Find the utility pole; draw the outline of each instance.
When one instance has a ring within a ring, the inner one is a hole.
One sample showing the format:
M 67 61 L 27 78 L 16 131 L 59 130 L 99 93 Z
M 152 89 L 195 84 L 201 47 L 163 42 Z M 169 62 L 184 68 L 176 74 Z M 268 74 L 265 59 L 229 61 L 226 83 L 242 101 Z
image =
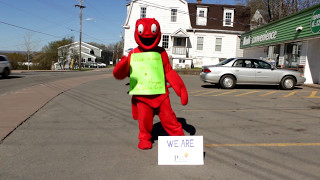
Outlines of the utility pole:
M 80 72 L 81 70 L 82 56 L 81 54 L 82 50 L 81 52 L 82 40 L 82 9 L 87 7 L 83 6 L 82 5 L 82 0 L 80 0 L 79 3 L 79 5 L 75 5 L 75 7 L 79 7 L 80 9 L 80 30 L 79 45 L 79 61 L 78 63 L 79 67 Z

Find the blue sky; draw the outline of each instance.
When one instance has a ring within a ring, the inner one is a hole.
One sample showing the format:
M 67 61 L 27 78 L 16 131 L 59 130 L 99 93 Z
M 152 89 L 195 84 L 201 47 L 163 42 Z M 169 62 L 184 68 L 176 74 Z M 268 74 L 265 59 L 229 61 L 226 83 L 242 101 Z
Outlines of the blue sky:
M 64 37 L 69 37 L 74 36 L 76 42 L 79 40 L 79 9 L 74 6 L 79 3 L 79 0 L 0 0 L 0 50 L 14 50 L 23 51 L 26 49 L 25 40 L 29 38 L 34 51 L 41 50 L 43 46 L 48 44 L 49 42 L 61 40 Z M 122 26 L 125 21 L 126 15 L 126 4 L 130 1 L 124 0 L 83 0 L 82 5 L 87 7 L 83 9 L 83 20 L 82 29 L 83 33 L 82 40 L 86 42 L 94 42 L 104 44 L 106 45 L 120 41 L 121 37 L 120 36 L 123 29 Z M 235 4 L 235 0 L 203 0 L 202 3 L 221 4 Z M 195 4 L 196 0 L 187 0 L 187 1 Z

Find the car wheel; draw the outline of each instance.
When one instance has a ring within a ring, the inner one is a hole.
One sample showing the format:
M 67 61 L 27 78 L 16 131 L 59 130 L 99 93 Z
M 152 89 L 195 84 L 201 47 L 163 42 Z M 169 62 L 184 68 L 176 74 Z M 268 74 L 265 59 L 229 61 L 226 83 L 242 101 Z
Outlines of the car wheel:
M 3 79 L 4 78 L 8 78 L 8 77 L 10 73 L 9 69 L 6 68 L 6 70 L 5 68 L 2 74 Z
M 283 78 L 281 82 L 281 85 L 282 89 L 287 90 L 293 90 L 296 84 L 295 80 L 294 78 L 290 76 L 287 76 Z
M 220 81 L 220 86 L 224 89 L 233 89 L 235 87 L 236 81 L 234 77 L 230 75 L 226 75 L 222 77 Z

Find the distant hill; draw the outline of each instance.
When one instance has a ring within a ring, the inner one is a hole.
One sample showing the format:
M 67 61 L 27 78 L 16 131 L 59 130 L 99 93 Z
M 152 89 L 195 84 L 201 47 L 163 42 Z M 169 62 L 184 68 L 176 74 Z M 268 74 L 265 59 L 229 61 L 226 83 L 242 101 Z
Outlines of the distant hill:
M 26 51 L 10 51 L 4 50 L 0 50 L 0 54 L 4 54 L 15 53 L 26 54 Z

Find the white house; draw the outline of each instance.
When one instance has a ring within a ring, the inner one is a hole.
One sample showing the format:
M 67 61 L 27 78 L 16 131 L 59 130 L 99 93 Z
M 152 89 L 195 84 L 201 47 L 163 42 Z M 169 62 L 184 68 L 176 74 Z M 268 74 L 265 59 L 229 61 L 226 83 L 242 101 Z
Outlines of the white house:
M 111 52 L 107 52 L 97 47 L 87 43 L 83 42 L 81 44 L 81 56 L 82 60 L 81 62 L 82 66 L 95 67 L 96 67 L 98 62 L 102 62 L 108 65 L 112 62 L 112 54 Z M 58 54 L 59 58 L 58 63 L 56 63 L 54 68 L 56 69 L 60 69 L 61 68 L 60 64 L 65 64 L 63 68 L 68 69 L 75 67 L 78 63 L 79 53 L 79 42 L 75 42 L 70 44 L 69 44 L 58 48 Z
M 124 41 L 124 54 L 128 54 L 131 50 L 137 46 L 134 37 L 135 26 L 136 20 L 144 17 L 157 19 L 160 23 L 162 35 L 162 39 L 159 45 L 165 48 L 171 60 L 174 68 L 200 67 L 209 64 L 215 64 L 224 59 L 232 57 L 239 57 L 243 56 L 243 50 L 240 49 L 240 35 L 250 29 L 250 11 L 243 6 L 222 5 L 210 4 L 204 4 L 199 0 L 195 3 L 188 3 L 184 0 L 163 0 L 160 2 L 157 0 L 132 0 L 127 6 L 127 17 L 124 26 L 125 30 Z
M 268 22 L 268 14 L 265 10 L 259 9 L 257 9 L 251 19 L 251 26 L 250 28 L 251 30 L 267 24 Z

